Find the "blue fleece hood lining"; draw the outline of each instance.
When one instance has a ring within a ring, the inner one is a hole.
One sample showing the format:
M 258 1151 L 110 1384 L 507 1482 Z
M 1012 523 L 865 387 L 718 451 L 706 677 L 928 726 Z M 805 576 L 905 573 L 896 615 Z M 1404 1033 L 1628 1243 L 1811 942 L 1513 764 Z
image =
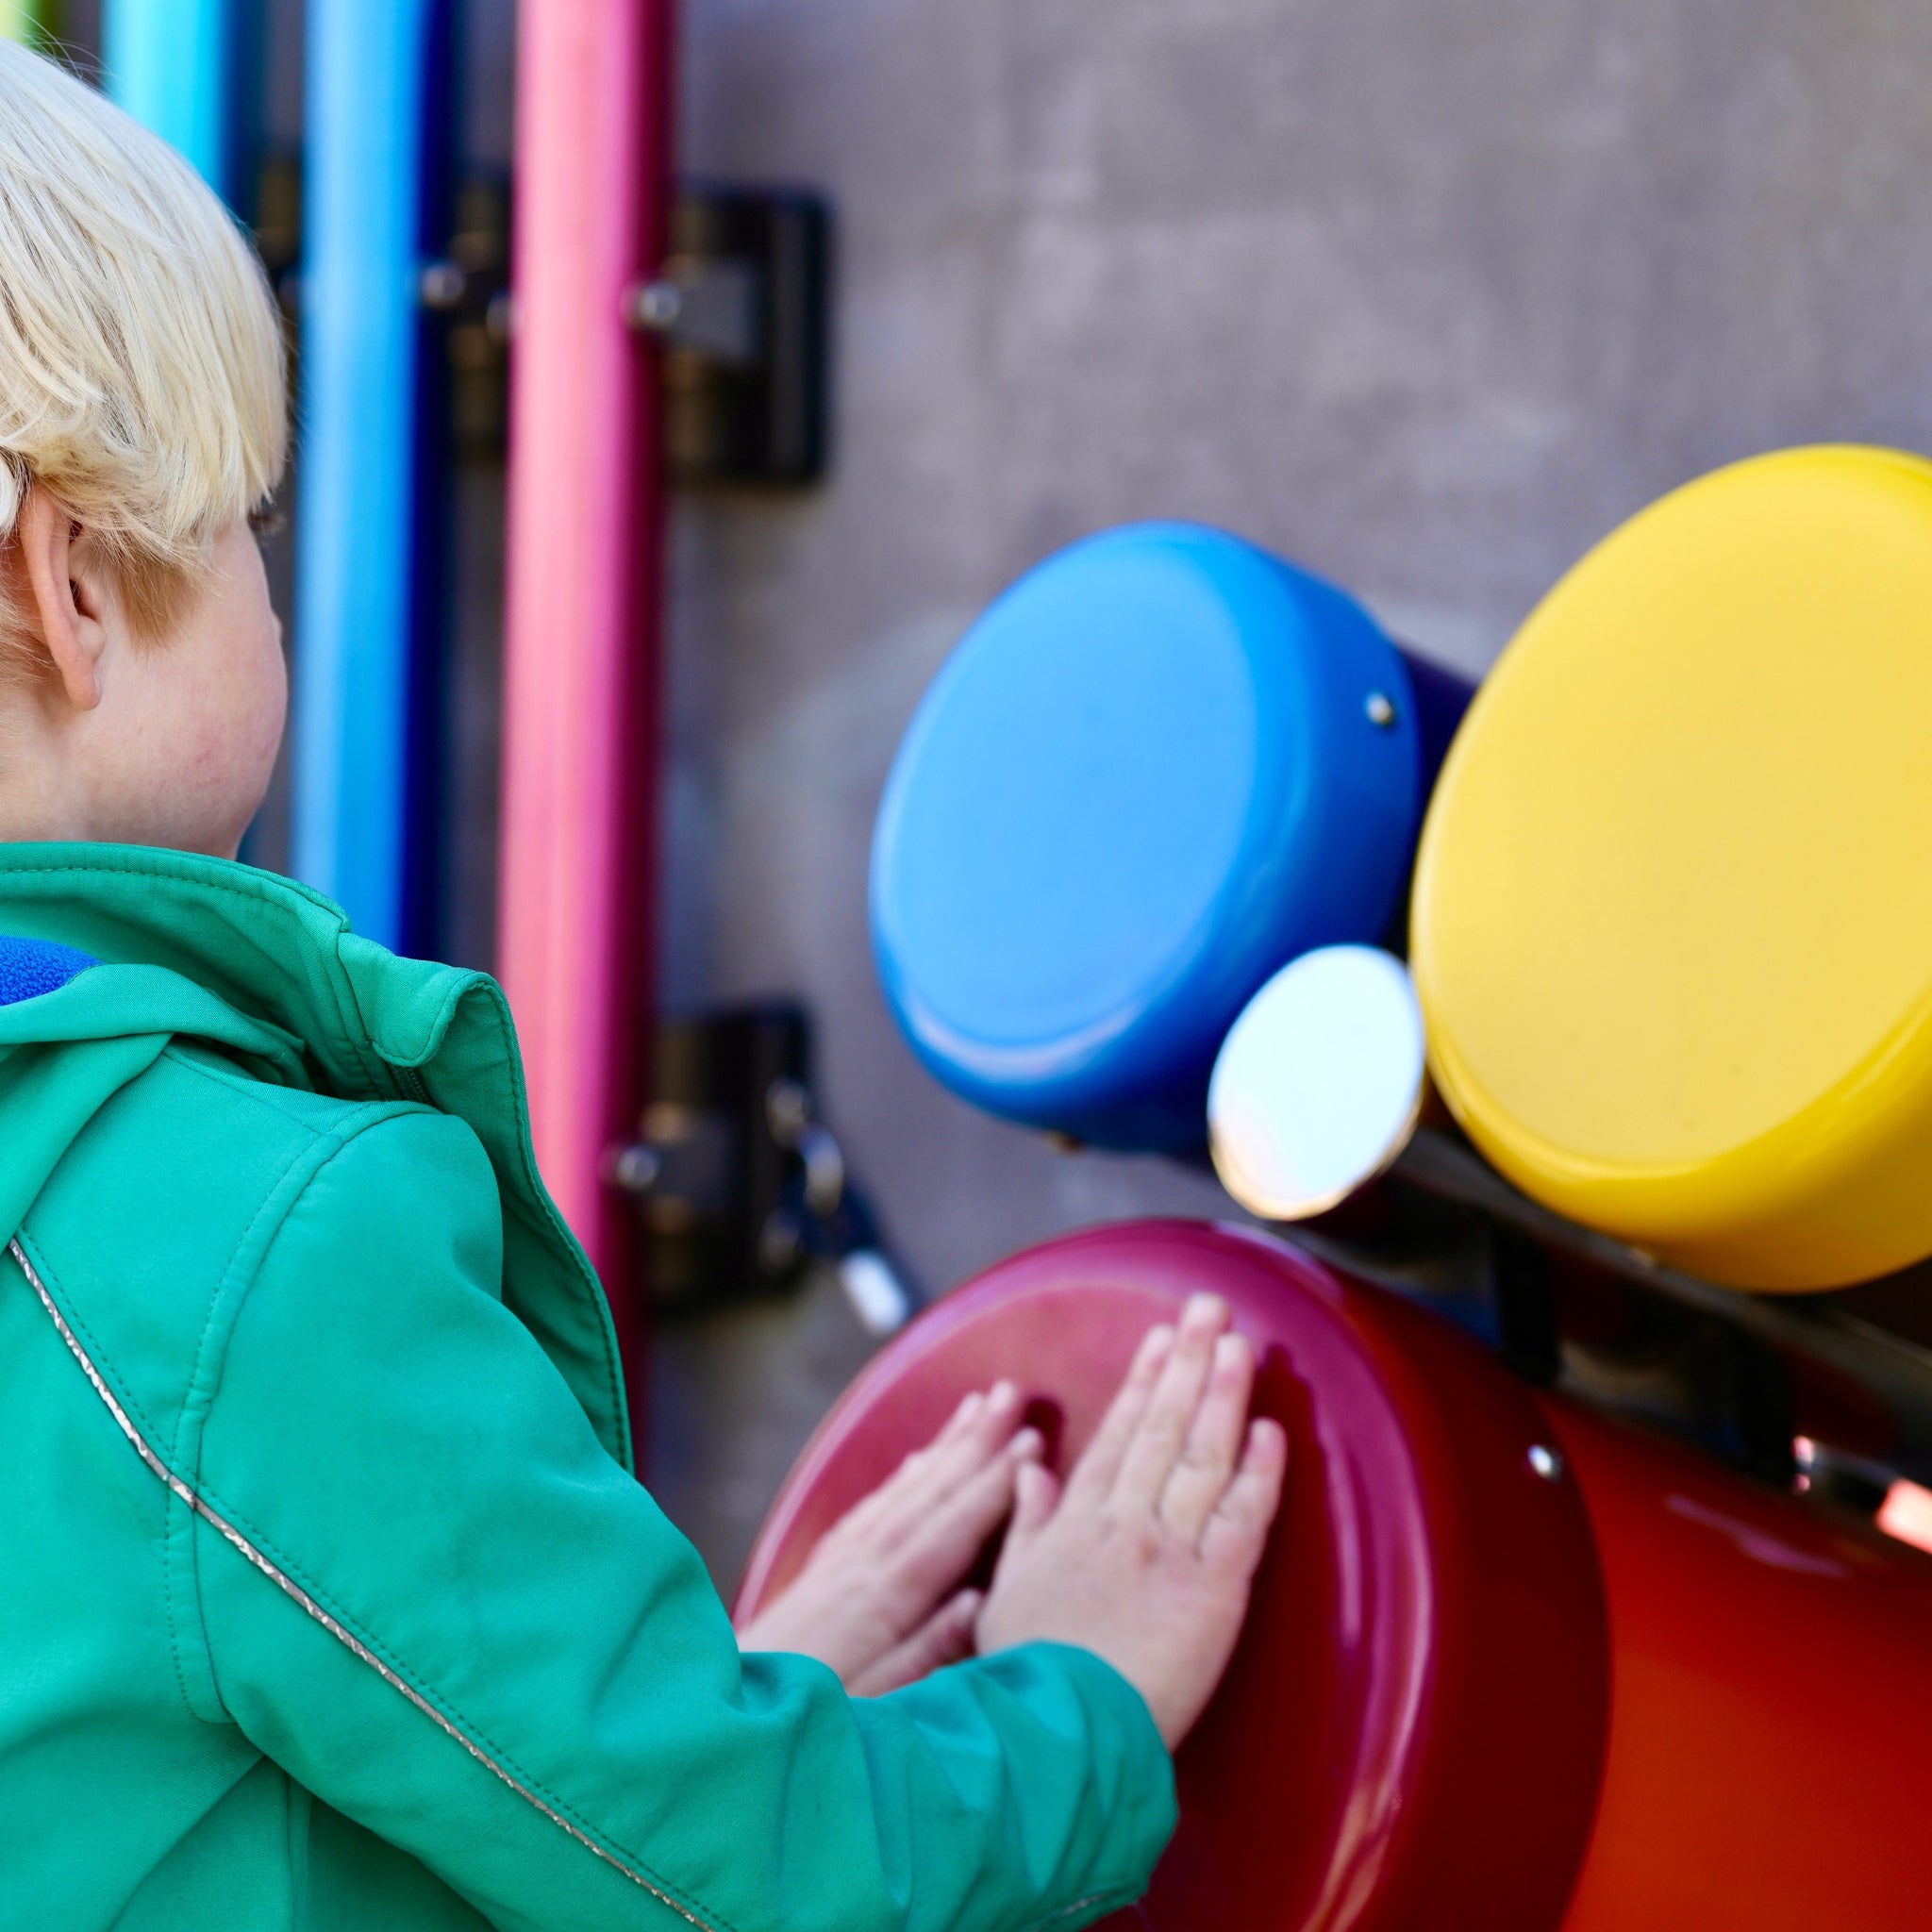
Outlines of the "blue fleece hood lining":
M 98 963 L 92 957 L 57 942 L 0 934 L 0 1008 L 59 990 L 80 974 Z

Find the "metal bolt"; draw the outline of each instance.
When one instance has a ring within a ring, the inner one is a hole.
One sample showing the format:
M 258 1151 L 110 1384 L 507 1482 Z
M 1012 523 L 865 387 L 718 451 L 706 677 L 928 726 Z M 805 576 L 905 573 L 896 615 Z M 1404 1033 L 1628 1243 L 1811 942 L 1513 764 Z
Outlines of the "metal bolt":
M 804 1258 L 804 1231 L 792 1216 L 781 1208 L 769 1217 L 760 1232 L 758 1252 L 758 1268 L 766 1276 L 778 1277 L 787 1274 Z
M 1532 1473 L 1541 1479 L 1552 1484 L 1561 1481 L 1565 1473 L 1565 1461 L 1559 1451 L 1548 1444 L 1535 1443 L 1527 1451 L 1527 1461 Z
M 508 344 L 515 333 L 518 316 L 516 300 L 508 290 L 499 290 L 489 301 L 485 314 L 485 326 L 491 341 L 500 346 Z
M 836 1213 L 844 1196 L 845 1170 L 842 1155 L 834 1138 L 822 1124 L 814 1122 L 800 1135 L 795 1150 L 805 1168 L 805 1202 L 809 1212 L 824 1220 Z
M 424 306 L 433 310 L 447 311 L 459 306 L 468 291 L 469 279 L 465 270 L 458 263 L 447 259 L 429 262 L 422 268 L 419 277 L 419 295 Z
M 636 286 L 626 292 L 625 307 L 626 323 L 634 330 L 661 337 L 669 336 L 683 313 L 686 298 L 684 290 L 673 280 L 659 278 Z
M 1384 692 L 1377 691 L 1370 693 L 1365 704 L 1366 714 L 1371 724 L 1380 728 L 1387 728 L 1394 723 L 1396 716 L 1395 707 L 1391 699 Z
M 662 1174 L 662 1160 L 658 1151 L 645 1142 L 628 1143 L 617 1149 L 608 1158 L 607 1179 L 623 1192 L 641 1198 L 650 1194 Z
M 774 1141 L 783 1147 L 797 1149 L 813 1121 L 813 1104 L 811 1095 L 803 1084 L 790 1077 L 780 1076 L 771 1082 L 767 1090 L 765 1102 L 768 1129 Z

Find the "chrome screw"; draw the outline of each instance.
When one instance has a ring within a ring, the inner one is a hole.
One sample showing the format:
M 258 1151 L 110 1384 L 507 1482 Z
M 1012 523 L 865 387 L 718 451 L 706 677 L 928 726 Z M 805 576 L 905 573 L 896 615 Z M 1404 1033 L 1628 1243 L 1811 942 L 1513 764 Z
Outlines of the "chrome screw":
M 1565 1461 L 1559 1451 L 1548 1444 L 1535 1443 L 1529 1448 L 1526 1457 L 1530 1471 L 1540 1478 L 1550 1483 L 1560 1482 L 1565 1473 Z
M 419 296 L 423 306 L 433 310 L 445 311 L 458 308 L 468 291 L 469 279 L 465 271 L 458 262 L 437 259 L 423 266 L 418 277 Z
M 626 291 L 624 304 L 625 319 L 628 326 L 635 331 L 662 338 L 669 338 L 685 311 L 686 292 L 679 283 L 661 277 L 634 286 Z
M 625 1145 L 615 1150 L 608 1158 L 608 1179 L 622 1191 L 640 1198 L 650 1195 L 663 1172 L 660 1154 L 648 1144 L 641 1141 Z
M 1377 691 L 1370 693 L 1365 704 L 1366 714 L 1371 724 L 1379 728 L 1387 728 L 1394 723 L 1396 715 L 1395 708 L 1391 699 L 1384 692 Z

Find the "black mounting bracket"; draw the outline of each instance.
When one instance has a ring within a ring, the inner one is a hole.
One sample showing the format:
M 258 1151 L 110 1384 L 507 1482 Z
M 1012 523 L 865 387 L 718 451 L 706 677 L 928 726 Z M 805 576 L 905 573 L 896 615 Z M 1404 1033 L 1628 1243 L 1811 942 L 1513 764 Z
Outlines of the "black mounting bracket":
M 656 275 L 625 292 L 623 319 L 659 345 L 664 398 L 663 452 L 667 475 L 678 485 L 807 486 L 822 478 L 828 462 L 832 214 L 825 197 L 800 188 L 755 188 L 686 181 L 673 202 L 669 253 Z M 445 216 L 418 268 L 417 291 L 443 372 L 450 454 L 459 459 L 498 459 L 507 446 L 508 372 L 518 317 L 510 285 L 511 179 L 504 173 L 476 172 L 451 181 Z M 302 187 L 299 158 L 279 151 L 264 158 L 257 187 L 257 242 L 291 330 L 298 325 Z
M 633 326 L 657 338 L 663 350 L 666 458 L 671 479 L 680 484 L 809 484 L 823 475 L 827 459 L 831 215 L 823 196 L 796 188 L 751 188 L 686 183 L 674 204 L 670 253 L 657 276 L 630 291 L 625 314 Z
M 898 1271 L 886 1259 L 872 1215 L 851 1180 L 841 1145 L 819 1117 L 810 1084 L 810 1027 L 802 1008 L 774 1001 L 665 1022 L 657 1037 L 654 1092 L 636 1137 L 608 1150 L 606 1181 L 637 1204 L 648 1244 L 648 1279 L 659 1315 L 703 1312 L 779 1293 L 799 1285 L 814 1261 L 833 1266 L 861 1323 L 880 1336 L 900 1327 L 916 1306 Z
M 1892 1466 L 1918 1480 L 1932 1474 L 1932 1381 L 1903 1351 L 1881 1347 L 1825 1310 L 1791 1308 L 1686 1277 L 1623 1244 L 1563 1220 L 1515 1191 L 1452 1131 L 1422 1129 L 1386 1179 L 1328 1218 L 1282 1230 L 1320 1257 L 1430 1307 L 1468 1330 L 1531 1383 L 1562 1390 L 1683 1438 L 1749 1474 L 1787 1489 L 1801 1473 L 1796 1460 L 1800 1382 L 1857 1385 L 1890 1427 Z M 1848 1467 L 1844 1455 L 1822 1450 L 1820 1489 Z M 1870 1492 L 1846 1477 L 1838 1491 Z

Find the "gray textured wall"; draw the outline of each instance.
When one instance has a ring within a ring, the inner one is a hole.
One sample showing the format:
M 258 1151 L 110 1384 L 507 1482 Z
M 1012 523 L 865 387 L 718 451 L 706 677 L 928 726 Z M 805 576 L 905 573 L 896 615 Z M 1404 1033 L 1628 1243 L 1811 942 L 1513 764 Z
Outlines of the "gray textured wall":
M 1147 1209 L 1217 1210 L 1215 1191 L 1148 1163 L 1060 1156 L 954 1103 L 925 1080 L 887 1023 L 866 957 L 862 883 L 870 817 L 893 743 L 926 678 L 980 604 L 1043 552 L 1101 525 L 1158 513 L 1225 523 L 1355 588 L 1403 637 L 1447 660 L 1480 668 L 1567 562 L 1620 518 L 1698 470 L 1781 442 L 1848 438 L 1932 445 L 1932 12 L 1919 0 L 690 0 L 686 41 L 688 162 L 722 176 L 799 179 L 832 191 L 841 221 L 837 476 L 808 499 L 691 501 L 677 525 L 669 989 L 681 1003 L 778 990 L 806 994 L 821 1021 L 826 1103 L 922 1280 L 938 1289 L 1013 1247 L 1077 1223 Z M 864 1345 L 824 1293 L 807 1307 L 667 1338 L 659 1363 L 658 1483 L 722 1574 L 730 1572 L 783 1462 Z

